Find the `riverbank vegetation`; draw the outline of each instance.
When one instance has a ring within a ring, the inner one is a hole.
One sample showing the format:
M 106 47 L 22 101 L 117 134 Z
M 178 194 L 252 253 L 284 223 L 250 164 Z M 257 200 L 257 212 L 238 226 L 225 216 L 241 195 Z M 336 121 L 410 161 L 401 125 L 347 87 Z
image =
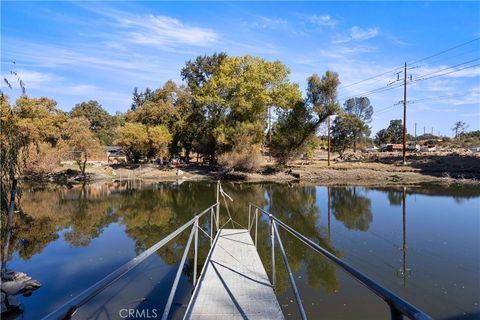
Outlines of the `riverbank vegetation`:
M 67 113 L 68 106 L 58 106 L 55 100 L 45 97 L 35 98 L 27 96 L 27 90 L 21 79 L 17 79 L 22 91 L 21 96 L 13 103 L 5 93 L 1 94 L 1 160 L 2 210 L 7 208 L 8 190 L 13 190 L 13 181 L 20 177 L 34 177 L 49 174 L 57 168 L 61 160 L 75 162 L 83 177 L 87 176 L 87 163 L 105 155 L 105 146 L 118 145 L 131 163 L 159 163 L 181 154 L 186 163 L 194 156 L 204 163 L 219 165 L 226 171 L 257 172 L 267 155 L 281 167 L 300 157 L 310 159 L 324 140 L 318 136 L 319 128 L 332 115 L 336 116 L 332 124 L 332 148 L 341 155 L 351 147 L 355 152 L 360 142 L 363 147 L 372 143 L 399 143 L 402 138 L 402 124 L 400 120 L 392 120 L 389 127 L 378 132 L 374 139 L 369 138 L 373 107 L 367 97 L 349 98 L 342 107 L 337 100 L 337 89 L 340 84 L 340 76 L 332 70 L 321 75 L 313 74 L 307 79 L 307 87 L 303 96 L 298 84 L 289 80 L 290 70 L 281 61 L 269 61 L 253 56 L 228 56 L 223 52 L 188 60 L 180 71 L 183 83 L 168 81 L 158 89 L 133 90 L 131 109 L 111 115 L 96 101 L 79 102 Z M 479 140 L 478 132 L 466 133 L 466 124 L 459 122 L 453 127 L 457 140 L 471 146 Z M 430 140 L 438 143 L 438 138 L 431 135 Z M 270 126 L 270 118 L 276 118 Z

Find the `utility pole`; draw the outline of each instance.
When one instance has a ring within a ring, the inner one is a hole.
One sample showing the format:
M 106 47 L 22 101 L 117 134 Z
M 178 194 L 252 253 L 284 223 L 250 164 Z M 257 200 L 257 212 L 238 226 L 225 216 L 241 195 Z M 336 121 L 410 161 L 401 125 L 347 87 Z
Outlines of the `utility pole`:
M 328 134 L 328 138 L 327 151 L 328 152 L 327 159 L 327 165 L 330 166 L 330 151 L 331 145 L 330 128 L 330 116 L 331 118 L 330 114 L 327 119 Z
M 425 135 L 426 133 L 426 127 L 424 126 L 423 134 Z
M 431 130 L 431 135 L 433 136 L 434 127 L 432 127 Z
M 403 102 L 404 106 L 403 125 L 403 163 L 405 166 L 406 162 L 406 108 L 407 100 L 406 102 L 407 96 L 407 86 L 406 88 L 407 82 L 407 64 L 405 61 L 404 72 L 404 97 Z
M 417 141 L 417 123 L 415 123 L 415 141 Z

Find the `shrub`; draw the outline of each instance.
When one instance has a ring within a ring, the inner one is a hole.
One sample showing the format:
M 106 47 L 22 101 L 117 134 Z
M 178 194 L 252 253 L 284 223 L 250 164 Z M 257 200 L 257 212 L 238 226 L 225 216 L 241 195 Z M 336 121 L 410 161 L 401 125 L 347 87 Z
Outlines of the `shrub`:
M 239 149 L 235 149 L 231 151 L 225 153 L 220 156 L 218 160 L 220 165 L 225 169 L 231 171 L 233 170 L 245 172 L 253 172 L 258 171 L 263 163 L 263 159 L 261 153 L 259 145 L 254 145 L 246 147 Z
M 39 143 L 37 146 L 31 145 L 27 152 L 27 158 L 26 165 L 24 169 L 24 175 L 28 176 L 32 176 L 45 175 L 54 172 L 57 167 L 60 163 L 60 156 L 58 150 L 47 143 Z

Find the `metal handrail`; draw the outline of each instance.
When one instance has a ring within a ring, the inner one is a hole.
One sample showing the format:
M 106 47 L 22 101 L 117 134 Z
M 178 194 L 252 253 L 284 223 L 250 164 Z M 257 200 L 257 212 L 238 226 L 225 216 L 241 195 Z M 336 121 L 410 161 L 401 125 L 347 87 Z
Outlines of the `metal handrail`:
M 193 232 L 198 230 L 197 225 L 198 220 L 206 213 L 209 211 L 213 214 L 213 208 L 219 207 L 219 202 L 216 203 L 204 210 L 189 221 L 149 248 L 136 257 L 118 268 L 114 271 L 73 298 L 54 311 L 42 318 L 42 320 L 57 319 L 70 319 L 77 311 L 81 306 L 85 304 L 109 286 L 119 279 L 128 272 L 137 266 L 146 259 L 190 226 L 194 224 L 187 246 L 186 251 L 188 251 L 189 246 Z M 181 265 L 183 266 L 184 261 L 183 256 Z M 176 289 L 175 286 L 171 288 Z M 213 218 L 211 220 L 213 223 Z
M 294 277 L 287 258 L 281 239 L 278 232 L 277 226 L 275 220 L 274 221 L 271 217 L 271 222 L 277 239 L 284 263 L 292 288 L 295 298 L 302 320 L 306 320 L 307 318 L 297 287 L 295 282 Z
M 411 319 L 418 320 L 425 320 L 432 319 L 430 316 L 408 302 L 404 300 L 391 291 L 385 288 L 364 274 L 354 268 L 322 247 L 286 224 L 282 221 L 263 209 L 252 203 L 249 203 L 249 213 L 252 207 L 259 210 L 275 222 L 283 228 L 298 239 L 334 263 L 348 273 L 382 299 L 389 305 L 392 319 L 402 319 L 404 315 Z

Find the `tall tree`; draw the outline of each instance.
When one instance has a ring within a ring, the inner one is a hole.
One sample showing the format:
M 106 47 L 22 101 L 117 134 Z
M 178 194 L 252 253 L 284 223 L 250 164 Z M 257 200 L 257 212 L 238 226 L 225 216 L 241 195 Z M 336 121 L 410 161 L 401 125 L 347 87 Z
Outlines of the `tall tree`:
M 347 100 L 344 104 L 344 112 L 355 115 L 360 118 L 364 122 L 369 124 L 372 120 L 373 110 L 373 106 L 371 105 L 370 100 L 366 97 L 354 97 L 356 98 L 351 98 Z
M 455 134 L 455 138 L 457 138 L 459 134 L 461 134 L 465 132 L 468 127 L 468 125 L 463 121 L 457 121 L 452 128 L 452 130 Z
M 356 97 L 347 100 L 344 104 L 344 112 L 348 114 L 353 116 L 354 121 L 350 121 L 350 124 L 355 126 L 350 127 L 351 131 L 354 152 L 356 152 L 356 147 L 358 139 L 363 136 L 370 134 L 370 130 L 367 124 L 371 122 L 373 113 L 373 107 L 367 97 Z
M 45 142 L 51 146 L 55 146 L 60 138 L 62 124 L 66 118 L 64 113 L 56 107 L 56 101 L 46 98 L 30 98 L 24 95 L 17 99 L 14 105 L 10 104 L 7 96 L 2 93 L 0 97 L 0 113 L 1 121 L 0 126 L 1 130 L 0 141 L 1 147 L 0 160 L 1 186 L 0 184 L 2 210 L 7 210 L 4 206 L 7 202 L 8 196 L 8 192 L 12 190 L 12 186 L 23 173 L 27 165 L 28 155 L 37 150 L 38 145 Z
M 266 127 L 266 123 L 268 108 L 272 106 L 278 109 L 283 109 L 291 107 L 293 103 L 301 98 L 301 94 L 296 84 L 291 84 L 288 78 L 289 70 L 279 61 L 270 62 L 260 58 L 246 55 L 241 57 L 223 57 L 219 64 L 206 64 L 213 73 L 199 72 L 197 68 L 192 69 L 192 65 L 188 63 L 186 71 L 192 71 L 187 74 L 186 79 L 191 87 L 195 106 L 204 117 L 205 131 L 208 138 L 203 141 L 209 149 L 209 153 L 212 157 L 225 152 L 240 151 L 236 148 L 244 148 L 238 142 L 238 137 L 245 137 L 247 132 L 250 139 L 249 145 L 261 145 L 264 141 L 264 131 Z M 201 56 L 200 62 L 205 61 Z
M 274 129 L 272 148 L 278 163 L 284 164 L 304 150 L 309 142 L 315 135 L 320 125 L 331 115 L 337 112 L 339 108 L 337 97 L 337 89 L 340 82 L 337 73 L 328 70 L 322 78 L 315 74 L 308 78 L 307 93 L 307 97 L 303 102 L 295 101 L 290 104 L 291 109 L 281 112 L 278 122 Z
M 377 133 L 374 140 L 376 144 L 380 145 L 382 144 L 386 144 L 390 142 L 390 136 L 388 131 L 386 130 L 388 129 L 382 129 L 377 132 Z
M 125 116 L 126 120 L 130 122 L 138 122 L 149 126 L 164 125 L 172 135 L 171 152 L 178 153 L 180 148 L 185 148 L 188 155 L 192 147 L 192 139 L 194 139 L 195 126 L 194 122 L 195 118 L 191 116 L 192 114 L 192 105 L 191 96 L 189 90 L 183 86 L 179 86 L 174 82 L 169 80 L 162 87 L 151 92 L 149 99 L 134 109 L 127 112 Z
M 402 143 L 403 139 L 403 125 L 401 120 L 391 120 L 389 125 L 387 129 L 383 129 L 378 132 L 377 132 L 375 140 L 377 143 L 382 144 L 390 143 L 397 144 Z
M 333 122 L 332 131 L 332 139 L 333 149 L 341 154 L 350 146 L 353 144 L 355 153 L 356 149 L 356 139 L 360 133 L 368 132 L 369 128 L 358 116 L 354 114 L 345 113 L 336 117 Z
M 81 117 L 76 117 L 68 120 L 63 127 L 62 140 L 60 143 L 60 148 L 67 157 L 74 160 L 78 165 L 84 179 L 86 178 L 86 169 L 87 161 L 93 156 L 100 155 L 103 151 L 100 143 L 98 139 L 90 129 L 90 124 L 87 118 Z
M 75 106 L 69 113 L 70 117 L 83 117 L 89 120 L 90 128 L 104 145 L 111 145 L 113 141 L 113 136 L 115 132 L 115 122 L 113 117 L 96 101 L 90 100 L 90 101 L 77 104 Z
M 115 143 L 119 145 L 126 154 L 131 161 L 137 162 L 141 157 L 146 155 L 148 151 L 148 135 L 146 126 L 140 123 L 131 123 L 127 122 L 123 127 L 119 127 L 117 131 Z
M 215 152 L 217 148 L 214 131 L 221 115 L 221 113 L 217 105 L 213 103 L 207 104 L 197 99 L 203 88 L 218 71 L 223 62 L 227 57 L 227 53 L 221 52 L 209 56 L 205 55 L 199 56 L 194 60 L 187 61 L 185 66 L 181 71 L 182 78 L 187 84 L 188 89 L 192 96 L 192 103 L 189 111 L 188 118 L 189 125 L 186 127 L 183 144 L 191 148 L 198 153 L 205 155 L 210 155 L 211 159 L 215 158 Z
M 117 133 L 117 138 L 116 142 L 127 154 L 130 159 L 136 162 L 143 157 L 164 157 L 168 155 L 168 147 L 172 140 L 172 136 L 165 125 L 148 126 L 140 123 L 126 123 L 125 126 L 118 128 Z

